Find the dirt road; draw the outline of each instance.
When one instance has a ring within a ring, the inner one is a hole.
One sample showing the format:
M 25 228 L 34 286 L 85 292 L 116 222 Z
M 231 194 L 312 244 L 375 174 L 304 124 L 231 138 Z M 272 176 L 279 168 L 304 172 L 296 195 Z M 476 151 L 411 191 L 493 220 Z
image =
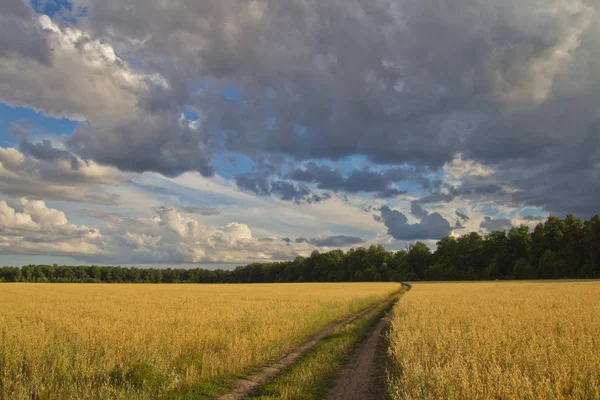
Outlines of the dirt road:
M 385 393 L 385 368 L 384 364 L 385 348 L 385 342 L 383 337 L 387 323 L 387 318 L 383 317 L 371 331 L 367 339 L 362 342 L 351 357 L 348 364 L 342 369 L 334 387 L 327 393 L 326 400 L 382 400 Z
M 359 312 L 354 314 L 342 321 L 330 324 L 328 327 L 321 331 L 303 344 L 291 350 L 281 358 L 263 367 L 256 373 L 237 381 L 233 390 L 224 396 L 219 397 L 219 400 L 238 400 L 243 399 L 286 369 L 295 363 L 299 357 L 300 357 L 316 345 L 320 341 L 329 335 L 336 329 L 353 321 L 379 305 L 389 300 L 392 296 L 397 296 L 398 291 L 390 296 L 374 304 Z

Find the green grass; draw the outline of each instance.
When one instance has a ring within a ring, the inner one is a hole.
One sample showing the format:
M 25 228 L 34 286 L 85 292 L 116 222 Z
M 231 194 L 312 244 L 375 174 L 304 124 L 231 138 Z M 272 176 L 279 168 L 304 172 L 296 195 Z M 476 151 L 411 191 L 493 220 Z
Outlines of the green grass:
M 333 386 L 338 373 L 342 366 L 346 363 L 354 348 L 393 305 L 398 297 L 396 297 L 381 304 L 350 323 L 339 328 L 320 342 L 308 352 L 291 368 L 262 387 L 249 398 L 256 400 L 271 400 L 275 399 L 296 400 L 315 400 L 322 399 L 327 389 Z
M 172 399 L 194 399 L 215 398 L 226 393 L 233 388 L 237 379 L 242 375 L 235 376 L 230 376 L 223 377 L 207 382 L 203 382 L 193 385 L 187 385 L 179 389 L 168 394 L 165 398 Z

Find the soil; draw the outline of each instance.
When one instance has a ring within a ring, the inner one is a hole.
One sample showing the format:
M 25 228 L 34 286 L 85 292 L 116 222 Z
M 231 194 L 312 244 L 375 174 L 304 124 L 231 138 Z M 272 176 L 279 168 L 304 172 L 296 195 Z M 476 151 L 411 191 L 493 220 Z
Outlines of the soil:
M 377 324 L 368 335 L 367 339 L 362 342 L 351 357 L 347 365 L 342 369 L 334 387 L 327 393 L 326 400 L 380 400 L 384 398 L 385 394 L 385 367 L 384 363 L 385 351 L 385 341 L 383 336 L 388 322 L 388 318 L 384 317 Z

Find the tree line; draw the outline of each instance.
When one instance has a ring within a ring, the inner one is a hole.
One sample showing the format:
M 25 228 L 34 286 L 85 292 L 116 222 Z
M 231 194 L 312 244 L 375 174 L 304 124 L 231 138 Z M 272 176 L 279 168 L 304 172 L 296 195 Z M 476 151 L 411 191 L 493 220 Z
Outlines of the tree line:
M 292 261 L 268 263 L 255 263 L 229 270 L 185 269 L 154 269 L 130 267 L 35 265 L 0 268 L 0 282 L 143 283 L 260 283 L 285 282 L 409 281 L 477 280 L 514 279 L 600 278 L 600 213 L 586 222 L 569 214 L 563 219 L 551 216 L 537 225 L 532 232 L 527 226 L 514 227 L 508 231 L 494 231 L 483 236 L 475 232 L 458 237 L 448 236 L 437 242 L 437 248 L 433 253 L 424 242 L 411 243 L 402 251 L 386 251 L 381 245 L 364 248 L 353 248 L 347 251 L 335 250 L 323 253 L 316 250 L 308 257 L 297 257 Z

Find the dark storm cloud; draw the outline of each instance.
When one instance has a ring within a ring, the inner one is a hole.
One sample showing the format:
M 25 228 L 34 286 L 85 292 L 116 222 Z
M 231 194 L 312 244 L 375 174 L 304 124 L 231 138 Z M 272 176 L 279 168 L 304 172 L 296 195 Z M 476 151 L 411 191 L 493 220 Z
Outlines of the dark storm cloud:
M 427 211 L 423 210 L 421 206 L 416 202 L 411 202 L 411 213 L 416 217 L 420 219 L 425 217 L 430 214 Z
M 446 183 L 440 185 L 433 190 L 428 194 L 413 202 L 418 205 L 438 203 L 445 203 L 450 202 L 458 198 L 468 198 L 478 200 L 495 200 L 503 202 L 507 201 L 508 197 L 503 188 L 499 184 L 490 182 L 495 177 L 487 177 L 484 179 L 476 177 L 464 177 L 458 186 L 454 186 Z
M 270 184 L 267 174 L 246 173 L 235 175 L 235 179 L 236 183 L 239 188 L 256 194 L 262 196 L 270 195 L 271 191 Z
M 151 171 L 172 177 L 187 171 L 198 171 L 204 176 L 212 176 L 215 172 L 210 163 L 210 159 L 207 139 L 189 127 L 175 121 L 177 117 L 172 113 L 165 113 L 150 120 L 144 118 L 115 126 L 112 130 L 112 137 L 100 141 L 93 126 L 79 125 L 67 143 L 71 149 L 84 157 L 93 159 L 101 163 L 115 166 L 124 171 L 140 172 Z
M 413 177 L 415 173 L 405 168 L 391 168 L 384 171 L 376 171 L 369 168 L 365 168 L 353 170 L 346 176 L 341 171 L 325 165 L 319 165 L 314 162 L 309 162 L 302 168 L 298 168 L 289 174 L 289 178 L 302 182 L 315 183 L 319 189 L 338 191 L 348 193 L 356 193 L 360 192 L 373 193 L 378 197 L 383 198 L 393 197 L 407 192 L 395 188 L 391 186 L 394 183 L 403 181 Z
M 419 204 L 438 198 L 480 196 L 541 207 L 556 213 L 573 211 L 584 215 L 598 211 L 600 150 L 597 105 L 600 100 L 600 29 L 598 1 L 562 0 L 507 2 L 488 0 L 456 0 L 443 6 L 434 0 L 301 0 L 269 1 L 214 0 L 191 2 L 149 0 L 137 7 L 124 7 L 121 0 L 86 0 L 87 14 L 76 22 L 92 37 L 110 45 L 144 73 L 161 75 L 167 84 L 151 81 L 127 91 L 138 98 L 130 119 L 105 128 L 93 117 L 86 133 L 80 127 L 69 144 L 76 154 L 129 171 L 154 171 L 173 176 L 189 170 L 212 176 L 211 156 L 223 149 L 240 152 L 253 159 L 265 154 L 305 161 L 323 158 L 335 161 L 358 153 L 377 163 L 418 166 L 436 170 L 460 153 L 493 169 L 493 181 L 455 193 L 440 192 L 440 184 L 432 182 L 431 196 Z M 362 176 L 338 178 L 321 170 L 318 178 L 310 175 L 306 181 L 354 194 L 371 185 L 370 192 L 386 198 L 399 193 L 390 185 L 375 179 L 370 183 Z M 3 17 L 0 50 L 20 47 L 9 41 L 38 37 L 19 22 L 31 11 L 14 0 L 2 4 Z M 199 110 L 201 124 L 194 130 L 179 123 L 180 113 L 187 105 Z M 304 195 L 302 187 L 288 182 L 276 188 L 280 196 L 294 200 Z M 55 89 L 41 85 L 33 99 L 42 98 Z M 40 52 L 26 49 L 22 57 Z M 10 82 L 29 82 L 31 76 Z M 20 91 L 10 90 L 15 99 Z M 233 89 L 235 96 L 223 95 Z M 505 193 L 501 187 L 515 189 Z
M 269 174 L 264 172 L 256 172 L 258 173 L 249 172 L 235 175 L 235 180 L 238 187 L 243 190 L 254 193 L 261 196 L 275 196 L 283 200 L 296 202 L 317 203 L 328 199 L 332 196 L 328 193 L 317 194 L 311 191 L 308 187 L 283 180 L 269 178 Z
M 319 247 L 344 247 L 363 243 L 365 240 L 359 237 L 340 235 L 335 236 L 311 238 L 308 242 L 313 245 Z
M 419 222 L 415 224 L 409 224 L 406 216 L 402 213 L 387 206 L 384 206 L 380 208 L 381 215 L 377 220 L 384 223 L 388 230 L 389 235 L 398 240 L 414 240 L 437 239 L 446 236 L 451 233 L 452 229 L 448 221 L 436 212 L 423 216 Z
M 401 190 L 394 188 L 389 188 L 379 192 L 375 193 L 375 197 L 384 199 L 387 198 L 392 198 L 407 193 L 407 190 Z
M 305 199 L 311 195 L 311 191 L 307 188 L 303 186 L 299 186 L 292 183 L 280 180 L 275 180 L 270 183 L 271 189 L 271 193 L 277 196 L 283 200 L 287 200 L 300 201 Z
M 43 30 L 36 26 L 33 22 L 37 15 L 32 10 L 23 0 L 2 0 L 0 3 L 0 57 L 15 55 L 34 60 L 46 65 L 51 65 L 52 50 L 44 34 Z
M 494 219 L 488 216 L 486 216 L 480 224 L 480 228 L 484 229 L 489 232 L 498 230 L 501 231 L 507 231 L 512 228 L 512 224 L 510 220 L 506 219 Z
M 587 33 L 593 9 L 584 2 L 575 2 L 576 13 L 553 3 L 546 7 L 555 13 L 533 14 L 527 1 L 521 5 L 469 0 L 456 1 L 451 8 L 432 8 L 429 1 L 392 1 L 310 2 L 289 0 L 271 8 L 268 2 L 213 1 L 165 6 L 160 1 L 148 2 L 134 11 L 123 10 L 116 1 L 90 2 L 85 26 L 117 46 L 127 37 L 146 41 L 136 55 L 145 58 L 177 83 L 168 92 L 151 96 L 162 99 L 163 105 L 148 107 L 153 111 L 190 99 L 190 81 L 209 77 L 218 82 L 234 82 L 242 96 L 249 100 L 243 109 L 210 95 L 197 100 L 206 112 L 207 121 L 234 131 L 227 147 L 237 151 L 252 152 L 258 149 L 303 158 L 323 157 L 334 158 L 361 153 L 376 161 L 391 163 L 410 161 L 437 167 L 474 142 L 452 140 L 472 136 L 484 124 L 499 119 L 498 98 L 536 100 L 554 77 L 557 63 L 552 50 L 572 46 L 571 41 Z M 529 66 L 547 62 L 546 75 L 538 79 Z M 523 147 L 515 143 L 506 156 L 523 153 Z M 203 43 L 195 53 L 188 50 L 195 43 Z M 502 131 L 509 131 L 513 122 L 509 119 Z M 168 35 L 176 25 L 179 35 Z M 267 119 L 276 122 L 264 130 Z M 473 154 L 482 147 L 474 143 Z M 499 135 L 485 140 L 503 140 Z
M 296 238 L 295 241 L 297 243 L 308 243 L 309 241 L 308 239 L 303 237 L 298 237 L 300 238 Z
M 89 161 L 77 158 L 72 152 L 56 147 L 50 140 L 44 139 L 35 142 L 30 140 L 29 128 L 38 129 L 37 127 L 30 127 L 19 124 L 12 124 L 9 129 L 10 133 L 19 138 L 19 150 L 25 155 L 33 156 L 33 159 L 28 159 L 28 163 L 33 165 L 38 161 L 42 161 L 43 166 L 39 165 L 37 167 L 39 176 L 49 183 L 71 183 L 93 181 L 95 177 L 89 177 L 83 174 L 78 174 L 77 171 L 89 164 Z M 70 168 L 66 168 L 56 164 L 56 161 L 68 161 Z M 29 170 L 34 169 L 30 165 Z
M 19 138 L 19 148 L 24 154 L 28 154 L 33 156 L 39 160 L 47 161 L 66 160 L 70 160 L 74 157 L 70 152 L 55 147 L 50 140 L 44 139 L 35 143 L 29 139 L 31 129 L 37 130 L 37 127 L 32 126 L 28 126 L 24 124 L 11 124 L 9 131 L 12 135 Z M 76 163 L 73 167 L 77 167 Z
M 116 185 L 120 183 L 119 177 L 111 174 L 104 174 L 97 170 L 93 174 L 86 173 L 94 170 L 94 165 L 91 169 L 83 168 L 89 166 L 86 161 L 71 158 L 71 163 L 64 163 L 62 159 L 57 160 L 52 158 L 48 161 L 38 159 L 30 155 L 24 154 L 13 148 L 6 148 L 0 147 L 0 193 L 15 197 L 27 196 L 34 199 L 55 200 L 61 200 L 113 205 L 117 202 L 119 196 L 105 192 L 98 184 L 105 184 Z M 77 163 L 77 167 L 75 169 L 73 163 Z
M 597 140 L 592 141 L 586 140 L 580 141 L 573 137 L 574 144 L 565 144 L 563 149 L 550 152 L 545 155 L 533 155 L 530 160 L 523 160 L 512 164 L 498 172 L 499 178 L 512 182 L 519 190 L 511 197 L 514 201 L 527 205 L 542 207 L 551 214 L 558 215 L 573 213 L 586 218 L 600 211 L 597 204 L 597 200 L 600 196 L 600 161 L 595 161 L 595 157 L 600 157 L 600 146 L 595 144 L 600 139 L 599 135 Z M 534 159 L 538 159 L 538 165 L 532 166 L 527 165 Z

